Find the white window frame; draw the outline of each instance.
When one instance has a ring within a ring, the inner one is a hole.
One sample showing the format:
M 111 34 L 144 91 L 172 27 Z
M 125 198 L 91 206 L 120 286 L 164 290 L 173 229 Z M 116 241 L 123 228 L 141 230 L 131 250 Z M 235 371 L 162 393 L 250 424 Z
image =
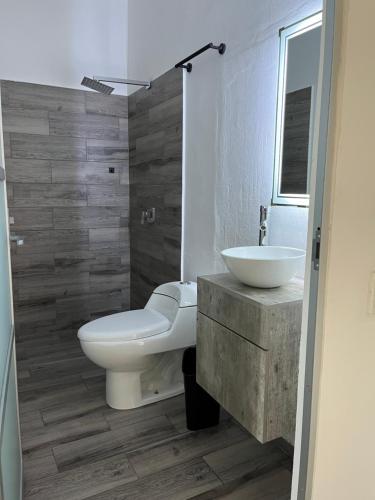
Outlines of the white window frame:
M 277 113 L 276 124 L 275 152 L 274 163 L 273 193 L 272 202 L 275 205 L 309 206 L 310 194 L 281 194 L 280 189 L 281 184 L 284 128 L 284 124 L 287 70 L 288 64 L 288 41 L 322 25 L 322 13 L 320 12 L 288 27 L 280 30 L 279 76 L 278 81 Z M 309 142 L 309 166 L 311 163 L 311 159 L 312 139 Z M 314 88 L 312 88 L 311 110 L 314 110 Z M 312 137 L 313 123 L 313 119 L 310 122 L 310 138 Z

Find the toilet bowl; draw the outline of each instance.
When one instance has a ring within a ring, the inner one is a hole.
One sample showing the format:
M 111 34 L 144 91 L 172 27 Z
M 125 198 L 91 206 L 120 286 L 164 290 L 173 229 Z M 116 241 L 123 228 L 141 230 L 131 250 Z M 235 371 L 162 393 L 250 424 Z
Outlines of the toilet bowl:
M 109 406 L 118 409 L 131 409 L 183 393 L 183 379 L 181 369 L 183 349 L 196 344 L 197 288 L 196 282 L 170 282 L 157 287 L 152 294 L 144 309 L 130 311 L 114 314 L 89 322 L 79 329 L 78 336 L 82 349 L 88 358 L 99 366 L 106 369 L 106 399 Z

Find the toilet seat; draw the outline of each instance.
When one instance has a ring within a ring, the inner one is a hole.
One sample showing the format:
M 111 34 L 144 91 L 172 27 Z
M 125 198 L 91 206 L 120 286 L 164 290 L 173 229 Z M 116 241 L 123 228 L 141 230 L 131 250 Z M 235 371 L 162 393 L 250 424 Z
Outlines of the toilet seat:
M 136 310 L 113 314 L 90 322 L 80 328 L 78 334 L 79 339 L 88 342 L 114 342 L 135 340 L 149 337 L 163 333 L 170 329 L 171 323 L 164 315 L 151 309 Z

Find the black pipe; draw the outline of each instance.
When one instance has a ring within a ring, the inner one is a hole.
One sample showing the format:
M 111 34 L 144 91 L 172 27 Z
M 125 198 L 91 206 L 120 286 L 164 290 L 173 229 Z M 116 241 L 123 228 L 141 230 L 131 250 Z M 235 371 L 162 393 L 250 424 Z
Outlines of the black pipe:
M 175 65 L 175 68 L 183 68 L 187 70 L 187 72 L 191 72 L 192 68 L 192 64 L 191 63 L 187 64 L 186 63 L 204 52 L 210 49 L 213 49 L 218 50 L 219 54 L 223 55 L 226 49 L 226 45 L 225 43 L 221 43 L 217 46 L 215 45 L 211 42 L 184 59 L 179 62 Z

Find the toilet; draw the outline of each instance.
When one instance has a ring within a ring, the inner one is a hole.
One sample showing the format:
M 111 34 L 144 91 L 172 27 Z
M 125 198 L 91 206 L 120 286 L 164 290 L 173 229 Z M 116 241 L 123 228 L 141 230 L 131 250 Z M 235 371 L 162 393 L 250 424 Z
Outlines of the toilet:
M 197 284 L 192 282 L 170 282 L 157 287 L 152 294 L 144 309 L 135 310 L 113 314 L 97 319 L 86 324 L 79 329 L 78 336 L 83 351 L 90 360 L 106 370 L 106 399 L 109 406 L 116 409 L 131 409 L 159 401 L 182 393 L 184 389 L 181 367 L 183 350 L 187 347 L 195 345 L 196 341 L 197 297 Z

